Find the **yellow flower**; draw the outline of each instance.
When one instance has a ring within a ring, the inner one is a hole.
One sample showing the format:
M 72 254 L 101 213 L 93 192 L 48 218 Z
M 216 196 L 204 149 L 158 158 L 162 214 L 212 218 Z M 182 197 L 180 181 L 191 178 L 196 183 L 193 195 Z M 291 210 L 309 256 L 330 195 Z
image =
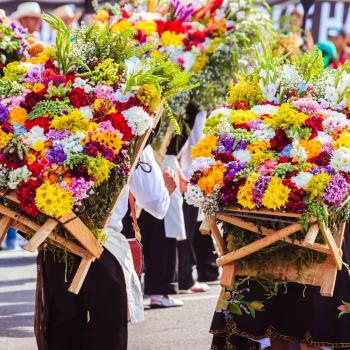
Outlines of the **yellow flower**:
M 111 27 L 111 32 L 115 33 L 118 32 L 122 32 L 126 30 L 131 28 L 132 26 L 130 22 L 126 19 L 122 19 L 121 21 L 113 23 Z
M 161 36 L 161 41 L 162 41 L 164 46 L 166 47 L 169 46 L 183 46 L 183 35 L 181 34 L 177 34 L 173 32 L 168 31 L 164 31 Z
M 197 143 L 197 145 L 192 147 L 191 151 L 191 155 L 192 159 L 195 159 L 199 157 L 213 157 L 212 152 L 216 147 L 217 143 L 217 137 L 212 135 L 207 135 Z
M 89 132 L 96 132 L 98 129 L 98 124 L 94 122 L 90 122 L 88 126 L 87 132 L 88 131 Z
M 36 157 L 34 153 L 29 152 L 27 157 L 27 161 L 28 165 L 29 165 L 33 164 L 36 160 Z
M 35 142 L 34 142 L 32 147 L 35 151 L 40 152 L 44 150 L 45 146 L 45 145 L 43 141 L 37 141 Z
M 97 14 L 96 16 L 99 21 L 103 22 L 107 22 L 109 18 L 109 16 L 108 11 L 101 9 L 100 9 Z
M 254 173 L 248 177 L 244 185 L 240 187 L 237 196 L 237 201 L 242 207 L 250 209 L 255 209 L 256 205 L 253 201 L 253 190 L 255 181 L 258 179 L 259 175 L 255 173 Z
M 202 191 L 203 192 L 207 195 L 213 193 L 214 189 L 214 188 L 217 184 L 220 188 L 223 184 L 223 180 L 225 171 L 226 171 L 226 167 L 222 165 L 222 163 L 221 162 L 217 162 L 208 172 L 206 175 L 200 178 L 197 184 Z
M 259 166 L 267 160 L 269 159 L 273 159 L 274 158 L 274 154 L 271 152 L 265 153 L 259 150 L 257 150 L 257 151 L 251 154 L 251 158 L 250 163 L 254 165 L 254 167 L 258 167 Z
M 26 109 L 25 109 L 21 107 L 17 107 L 17 108 L 12 109 L 9 114 L 9 121 L 11 124 L 16 123 L 21 124 L 19 125 L 24 125 L 26 119 L 27 113 Z
M 288 197 L 291 190 L 286 186 L 282 184 L 282 179 L 278 178 L 272 178 L 269 183 L 268 187 L 264 193 L 262 200 L 262 204 L 267 208 L 269 209 L 276 210 L 281 208 L 285 206 L 286 202 L 288 201 Z
M 35 56 L 33 57 L 29 57 L 31 58 L 27 59 L 27 62 L 29 62 L 33 64 L 45 64 L 47 62 L 48 58 L 49 57 L 41 56 Z
M 159 58 L 163 56 L 163 54 L 158 50 L 153 50 L 155 51 L 151 51 L 150 56 L 154 58 Z
M 134 28 L 142 30 L 145 35 L 150 35 L 156 32 L 157 30 L 157 24 L 153 21 L 141 21 L 134 24 Z
M 232 110 L 231 114 L 230 115 L 230 122 L 233 124 L 244 124 L 250 122 L 250 121 L 258 119 L 258 115 L 254 112 L 250 110 Z
M 343 132 L 340 136 L 334 143 L 333 147 L 335 148 L 333 149 L 339 149 L 341 147 L 345 147 L 350 148 L 350 133 L 348 132 Z
M 118 133 L 114 132 L 106 131 L 102 133 L 97 133 L 91 136 L 91 140 L 99 142 L 102 145 L 110 149 L 117 155 L 120 151 L 122 147 L 123 143 L 120 138 Z
M 327 174 L 323 172 L 320 172 L 322 173 L 316 175 L 311 178 L 307 185 L 305 189 L 309 194 L 309 200 L 310 202 L 319 197 L 323 195 L 324 191 L 328 185 L 330 181 L 330 175 Z
M 298 112 L 298 111 L 291 107 L 289 103 L 284 103 L 279 107 L 277 112 L 265 119 L 265 123 L 269 125 L 274 129 L 283 129 L 296 128 L 302 126 L 308 117 L 306 114 Z
M 38 84 L 33 85 L 31 88 L 32 91 L 36 93 L 37 93 L 45 88 L 45 85 L 41 83 L 36 83 Z
M 35 203 L 39 210 L 41 210 L 44 214 L 58 218 L 67 214 L 71 212 L 73 207 L 73 199 L 70 193 L 54 184 L 51 184 L 47 182 L 43 182 L 45 183 L 36 190 Z
M 110 177 L 110 172 L 115 166 L 115 165 L 100 155 L 98 157 L 91 160 L 88 165 L 88 174 L 93 176 L 95 181 L 95 186 L 99 185 Z
M 254 77 L 251 81 L 241 78 L 235 86 L 231 81 L 228 96 L 228 102 L 233 105 L 237 103 L 244 103 L 251 107 L 264 101 L 264 99 L 257 77 Z
M 144 84 L 137 90 L 136 95 L 138 98 L 150 111 L 155 112 L 158 108 L 161 100 L 161 96 L 159 92 L 156 88 L 154 84 Z
M 253 141 L 252 143 L 247 146 L 247 150 L 248 149 L 250 153 L 254 153 L 260 151 L 264 152 L 265 151 L 269 148 L 270 148 L 270 142 L 268 141 Z
M 193 73 L 198 74 L 202 72 L 204 68 L 208 61 L 208 56 L 204 53 L 198 57 L 196 61 L 193 65 L 191 69 Z
M 95 100 L 92 106 L 92 109 L 96 112 L 100 114 L 108 114 L 113 112 L 113 105 L 109 100 L 99 98 Z
M 313 139 L 311 140 L 301 140 L 299 141 L 300 145 L 304 148 L 307 153 L 308 157 L 308 159 L 312 158 L 318 155 L 322 150 L 322 144 L 317 140 Z
M 0 128 L 0 148 L 3 148 L 10 139 L 11 139 L 12 135 L 13 134 L 8 134 L 1 129 L 1 126 Z
M 72 133 L 74 133 L 78 131 L 86 131 L 88 128 L 89 123 L 85 116 L 78 110 L 76 109 L 72 111 L 70 111 L 68 115 L 56 116 L 51 122 L 51 127 L 57 130 L 67 130 L 71 132 Z

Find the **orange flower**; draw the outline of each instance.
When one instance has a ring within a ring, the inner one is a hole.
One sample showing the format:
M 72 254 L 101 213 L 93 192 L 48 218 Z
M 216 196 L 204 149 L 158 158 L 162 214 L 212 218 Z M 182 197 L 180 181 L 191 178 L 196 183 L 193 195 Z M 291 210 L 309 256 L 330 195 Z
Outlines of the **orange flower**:
M 27 115 L 27 111 L 23 108 L 22 107 L 18 107 L 13 109 L 12 109 L 9 114 L 9 121 L 11 124 L 16 123 L 23 125 L 25 124 L 25 120 Z

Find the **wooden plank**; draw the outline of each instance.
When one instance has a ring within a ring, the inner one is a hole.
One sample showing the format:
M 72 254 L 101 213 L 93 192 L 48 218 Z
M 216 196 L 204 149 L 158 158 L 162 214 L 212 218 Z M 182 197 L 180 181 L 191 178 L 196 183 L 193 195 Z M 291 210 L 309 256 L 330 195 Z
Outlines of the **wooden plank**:
M 92 233 L 86 225 L 72 212 L 65 216 L 60 218 L 59 221 L 63 226 L 67 230 L 78 240 L 83 247 L 91 253 L 94 257 L 99 258 L 102 253 L 103 249 L 101 245 L 97 239 Z
M 20 202 L 17 197 L 17 195 L 15 191 L 10 191 L 12 192 L 7 193 L 4 191 L 0 191 L 0 196 L 9 200 L 10 200 L 15 203 L 19 203 Z
M 13 220 L 12 218 L 7 216 L 3 216 L 0 220 L 0 246 L 3 240 L 4 239 L 9 227 L 10 227 Z
M 24 249 L 32 252 L 36 251 L 39 247 L 48 237 L 53 230 L 57 227 L 59 221 L 49 218 L 40 228 L 33 236 L 29 241 L 24 247 Z
M 14 220 L 19 222 L 35 231 L 39 230 L 41 226 L 35 222 L 21 215 L 14 211 L 3 205 L 0 205 L 0 214 L 11 217 Z
M 289 217 L 300 218 L 302 214 L 288 212 L 278 211 L 271 211 L 267 209 L 260 209 L 256 210 L 246 209 L 235 207 L 229 207 L 225 208 L 226 211 L 252 214 L 263 215 L 267 215 L 283 217 Z
M 275 232 L 274 234 L 267 236 L 243 247 L 233 252 L 228 253 L 225 255 L 217 259 L 217 265 L 221 266 L 242 258 L 249 255 L 278 241 L 300 230 L 302 226 L 298 223 L 295 223 Z
M 323 264 L 323 269 L 322 267 L 323 272 L 322 277 L 323 275 L 323 280 L 321 284 L 320 293 L 322 296 L 331 297 L 333 296 L 337 274 L 338 271 L 336 266 L 331 266 L 328 264 Z M 328 257 L 331 258 L 327 261 L 328 263 L 333 262 L 332 258 Z
M 205 217 L 201 224 L 199 229 L 202 235 L 209 235 L 211 233 L 211 229 L 212 221 L 215 220 L 213 217 L 209 217 L 205 216 Z
M 310 225 L 309 229 L 305 237 L 303 243 L 304 241 L 305 246 L 309 246 L 309 247 L 314 245 L 318 234 L 320 229 L 319 230 L 319 226 L 316 222 L 315 224 Z
M 216 218 L 220 220 L 242 228 L 258 234 L 261 234 L 267 236 L 275 233 L 277 231 L 261 226 L 259 226 L 253 223 L 245 221 L 241 219 L 223 214 L 216 214 Z M 327 254 L 329 254 L 329 247 L 326 245 L 315 243 L 311 246 L 307 245 L 302 241 L 289 238 L 285 236 L 282 241 L 302 247 L 310 249 Z
M 211 231 L 212 235 L 214 238 L 220 255 L 222 255 L 226 253 L 227 252 L 227 248 L 223 238 L 219 229 L 217 225 L 215 220 L 213 220 L 211 224 Z
M 340 251 L 342 247 L 337 246 L 337 245 L 331 232 L 328 228 L 323 225 L 320 225 L 320 229 L 326 242 L 330 249 L 330 253 L 338 270 L 341 270 L 342 268 L 343 263 Z
M 232 287 L 235 273 L 235 267 L 234 263 L 230 263 L 223 266 L 223 268 L 222 275 L 220 281 L 221 286 L 224 287 L 228 288 Z
M 77 271 L 68 290 L 70 292 L 77 295 L 79 293 L 83 283 L 86 277 L 90 267 L 93 261 L 93 259 L 82 259 L 79 266 Z

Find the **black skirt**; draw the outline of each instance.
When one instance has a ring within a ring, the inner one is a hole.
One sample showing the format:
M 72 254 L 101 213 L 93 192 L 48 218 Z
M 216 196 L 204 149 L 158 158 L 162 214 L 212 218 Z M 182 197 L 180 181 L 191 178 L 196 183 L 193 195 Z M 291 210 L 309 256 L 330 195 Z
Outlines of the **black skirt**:
M 280 288 L 278 294 L 264 302 L 264 311 L 257 312 L 255 319 L 250 315 L 244 314 L 240 316 L 231 313 L 215 312 L 210 332 L 214 335 L 211 350 L 254 350 L 259 348 L 255 340 L 266 338 L 274 339 L 295 340 L 310 346 L 321 347 L 330 347 L 336 349 L 350 349 L 350 314 L 346 314 L 342 318 L 338 318 L 339 312 L 338 307 L 345 301 L 350 302 L 350 280 L 348 268 L 344 267 L 338 274 L 333 297 L 321 297 L 319 287 L 307 286 L 295 283 L 288 283 L 287 289 Z M 238 288 L 250 288 L 244 295 L 247 301 L 262 300 L 266 299 L 263 288 L 256 282 L 250 282 Z M 350 226 L 347 225 L 343 247 L 343 259 L 346 264 L 350 264 Z

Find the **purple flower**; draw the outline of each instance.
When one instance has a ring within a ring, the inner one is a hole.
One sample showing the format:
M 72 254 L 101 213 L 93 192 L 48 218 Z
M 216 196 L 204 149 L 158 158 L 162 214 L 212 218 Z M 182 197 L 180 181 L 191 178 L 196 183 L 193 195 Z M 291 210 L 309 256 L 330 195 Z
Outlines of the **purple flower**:
M 50 129 L 46 135 L 47 137 L 50 141 L 54 141 L 61 140 L 69 136 L 69 132 L 65 130 L 58 130 Z
M 256 120 L 250 121 L 248 124 L 248 125 L 251 129 L 253 131 L 260 130 L 262 124 L 263 124 L 262 120 L 258 119 Z
M 324 192 L 323 197 L 325 201 L 332 205 L 336 205 L 337 206 L 341 205 L 347 196 L 349 192 L 349 185 L 346 180 L 341 174 L 337 173 L 336 175 L 332 176 L 330 182 Z
M 43 79 L 43 83 L 44 83 L 46 87 L 48 87 L 50 82 L 52 82 L 53 86 L 58 87 L 66 83 L 66 80 L 64 76 L 62 75 L 52 75 L 48 77 Z
M 62 145 L 58 145 L 51 149 L 50 151 L 46 152 L 46 156 L 50 163 L 58 164 L 59 163 L 63 163 L 66 159 L 67 158 Z
M 43 80 L 44 66 L 40 65 L 33 65 L 27 72 L 27 73 L 24 79 L 23 80 L 32 84 L 41 83 Z
M 259 206 L 262 205 L 262 200 L 265 190 L 266 190 L 271 179 L 271 176 L 261 176 L 255 181 L 252 194 L 253 200 L 253 202 Z
M 105 85 L 98 84 L 93 90 L 94 93 L 97 99 L 98 98 L 105 99 L 110 101 L 113 102 L 114 98 L 114 91 L 112 87 Z
M 101 153 L 103 157 L 110 161 L 113 161 L 115 157 L 114 152 L 110 149 L 106 147 L 102 146 L 102 145 L 95 141 L 89 141 L 84 147 L 83 153 L 92 157 L 96 157 L 99 153 Z
M 226 135 L 220 135 L 218 141 L 218 148 L 222 149 L 226 151 L 231 152 L 233 151 L 233 146 L 235 141 L 233 137 Z
M 243 164 L 237 161 L 233 161 L 229 163 L 228 163 L 226 167 L 227 169 L 225 173 L 224 174 L 224 184 L 227 186 L 231 186 L 233 182 L 235 175 L 239 172 L 245 168 L 246 164 Z
M 312 167 L 312 169 L 311 170 L 313 175 L 316 175 L 322 173 L 322 172 L 328 174 L 333 174 L 334 172 L 334 170 L 328 166 L 320 166 L 318 167 Z
M 8 121 L 9 111 L 4 105 L 0 104 L 0 124 L 3 124 L 7 122 Z

